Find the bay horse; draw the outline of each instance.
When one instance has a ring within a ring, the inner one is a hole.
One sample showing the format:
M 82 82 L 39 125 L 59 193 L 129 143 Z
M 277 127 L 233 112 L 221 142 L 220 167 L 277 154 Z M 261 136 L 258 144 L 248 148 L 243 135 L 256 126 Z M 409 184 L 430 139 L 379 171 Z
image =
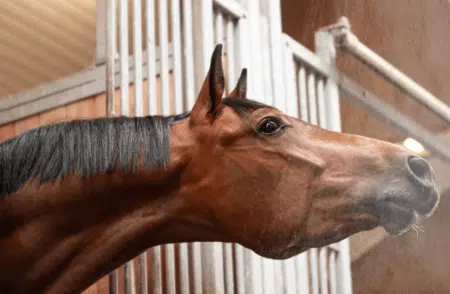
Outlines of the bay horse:
M 227 97 L 223 97 L 225 85 L 222 63 L 222 45 L 218 45 L 212 54 L 210 68 L 191 112 L 172 116 L 120 117 L 70 121 L 33 129 L 0 144 L 0 293 L 78 293 L 117 267 L 151 247 L 168 243 L 213 241 L 238 243 L 264 257 L 275 259 L 286 259 L 314 247 L 319 247 L 339 241 L 355 233 L 381 226 L 394 236 L 408 231 L 418 219 L 431 216 L 438 205 L 439 194 L 434 182 L 434 173 L 427 161 L 394 144 L 365 137 L 329 131 L 286 115 L 273 107 L 248 99 L 246 93 L 247 71 L 243 70 L 235 88 Z

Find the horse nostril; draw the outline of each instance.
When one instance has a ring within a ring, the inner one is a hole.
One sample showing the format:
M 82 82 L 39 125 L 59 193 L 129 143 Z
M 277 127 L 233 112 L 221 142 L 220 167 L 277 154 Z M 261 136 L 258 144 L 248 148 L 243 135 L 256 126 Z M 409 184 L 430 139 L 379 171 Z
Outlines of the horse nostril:
M 433 173 L 432 169 L 427 161 L 420 157 L 412 156 L 407 159 L 407 164 L 408 170 L 411 175 L 414 179 L 418 181 L 422 184 L 427 186 L 432 185 L 433 179 Z

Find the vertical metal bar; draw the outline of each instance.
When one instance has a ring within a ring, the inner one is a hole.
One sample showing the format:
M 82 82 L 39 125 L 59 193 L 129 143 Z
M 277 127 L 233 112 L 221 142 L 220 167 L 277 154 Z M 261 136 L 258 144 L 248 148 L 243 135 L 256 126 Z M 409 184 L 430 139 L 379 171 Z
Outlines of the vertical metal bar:
M 183 244 L 179 244 L 178 248 L 179 256 L 179 266 L 180 280 L 178 289 L 180 294 L 189 294 L 189 280 L 191 276 L 189 273 L 189 259 L 188 244 L 184 243 Z
M 317 261 L 318 263 L 317 254 L 317 248 L 313 248 L 309 250 L 309 260 L 311 271 L 311 294 L 319 294 L 319 277 L 318 268 Z
M 137 293 L 142 294 L 147 294 L 148 292 L 148 279 L 147 258 L 147 251 L 145 251 L 145 252 L 138 256 L 138 270 L 137 275 L 138 273 L 138 278 Z
M 327 122 L 326 103 L 324 89 L 324 82 L 322 77 L 316 77 L 318 78 L 317 87 L 317 99 L 318 103 L 319 121 L 320 125 L 325 128 L 327 127 Z
M 194 30 L 198 41 L 194 43 L 195 60 L 196 92 L 199 92 L 203 83 L 206 73 L 208 72 L 211 55 L 213 51 L 214 36 L 213 31 L 213 1 L 209 0 L 194 0 L 193 10 Z
M 157 246 L 152 249 L 152 294 L 162 294 L 163 292 L 162 269 L 162 262 L 161 264 L 162 259 L 161 246 Z
M 294 258 L 289 258 L 283 262 L 283 266 L 284 286 L 284 293 L 287 294 L 295 294 L 297 286 L 296 287 L 295 266 L 295 262 Z
M 261 30 L 262 46 L 263 50 L 262 51 L 263 73 L 265 91 L 264 102 L 270 105 L 273 105 L 274 101 L 271 74 L 272 73 L 271 66 L 270 51 L 271 53 L 270 46 L 270 36 L 268 19 L 266 15 L 261 15 Z M 273 272 L 273 268 L 269 270 Z M 273 278 L 271 282 L 273 282 Z
M 129 116 L 129 68 L 128 59 L 129 55 L 128 40 L 128 0 L 120 0 L 120 97 L 121 101 L 120 106 L 120 111 L 122 115 Z
M 308 100 L 307 96 L 306 79 L 306 71 L 305 69 L 302 65 L 299 70 L 298 77 L 299 94 L 300 104 L 300 109 L 301 117 L 300 115 L 301 120 L 306 121 L 308 121 Z
M 292 52 L 290 48 L 288 43 L 285 43 L 284 52 L 284 62 L 285 76 L 286 102 L 285 109 L 287 114 L 295 117 L 299 117 L 298 104 L 296 84 L 295 69 L 295 65 Z
M 327 247 L 321 247 L 319 250 L 319 257 L 320 277 L 320 286 L 321 290 L 320 293 L 323 294 L 328 294 L 328 279 L 327 262 L 328 258 L 327 257 Z
M 110 0 L 96 0 L 96 45 L 95 62 L 97 65 L 105 63 L 107 59 L 106 54 L 107 56 L 107 37 L 105 32 L 108 30 L 107 25 L 107 19 L 106 2 Z
M 159 33 L 160 61 L 161 69 L 160 74 L 161 90 L 162 112 L 163 115 L 171 115 L 170 106 L 170 100 L 169 77 L 169 67 L 168 34 L 168 23 L 167 16 L 168 12 L 167 5 L 167 0 L 159 0 L 159 12 L 158 14 L 160 19 L 159 28 Z
M 235 30 L 233 17 L 229 16 L 226 20 L 226 51 L 227 65 L 228 87 L 228 92 L 232 91 L 233 85 L 234 83 L 235 85 L 236 74 L 235 63 L 236 63 L 234 51 L 235 49 L 234 37 L 235 39 L 234 32 Z
M 185 84 L 185 92 L 187 103 L 188 109 L 191 109 L 195 102 L 195 82 L 194 61 L 193 44 L 192 40 L 194 39 L 193 35 L 192 26 L 192 4 L 191 0 L 183 0 L 183 30 L 184 56 L 185 72 L 184 76 Z
M 173 61 L 173 65 L 174 95 L 174 107 L 175 113 L 180 114 L 183 110 L 182 84 L 182 69 L 181 46 L 180 19 L 180 5 L 179 0 L 171 0 L 171 21 L 172 35 Z
M 284 89 L 283 74 L 284 70 L 283 67 L 283 63 L 279 61 L 283 59 L 283 40 L 282 36 L 281 13 L 281 7 L 280 0 L 267 0 L 268 9 L 270 34 L 270 40 L 272 73 L 273 89 L 274 90 L 273 97 L 276 97 L 277 101 L 276 106 L 281 105 L 285 105 L 284 97 L 285 97 Z
M 232 244 L 230 243 L 224 243 L 223 245 L 224 257 L 224 266 L 225 284 L 224 282 L 225 290 L 224 294 L 234 294 L 234 287 L 235 289 L 234 280 L 234 274 L 233 259 Z
M 309 293 L 309 282 L 308 273 L 309 275 L 308 266 L 308 254 L 309 253 L 305 252 L 295 257 L 296 276 L 297 292 L 298 293 Z
M 135 112 L 135 116 L 143 116 L 143 108 L 142 85 L 142 35 L 141 4 L 141 0 L 133 0 L 133 33 L 134 73 L 134 90 Z
M 311 73 L 308 73 L 308 95 L 310 119 L 309 122 L 312 124 L 317 125 L 318 123 L 317 113 L 316 92 L 315 74 L 313 72 L 309 72 Z
M 115 17 L 115 0 L 106 0 L 105 5 L 107 6 L 104 10 L 106 13 L 106 29 L 104 33 L 106 34 L 106 55 L 107 59 L 106 68 L 106 102 L 107 116 L 114 116 L 114 94 L 115 88 L 114 84 L 115 70 L 115 33 L 115 26 L 116 22 Z
M 146 21 L 147 43 L 147 76 L 148 88 L 149 114 L 154 116 L 158 112 L 157 108 L 156 85 L 156 55 L 155 48 L 156 44 L 155 35 L 155 17 L 154 13 L 155 5 L 154 0 L 146 0 Z
M 336 253 L 334 250 L 330 250 L 330 253 L 328 257 L 328 263 L 330 271 L 330 293 L 333 294 L 337 294 L 339 293 L 337 290 L 337 284 L 336 277 L 337 279 L 336 272 L 336 261 L 337 263 L 336 257 Z
M 217 14 L 215 14 L 215 44 L 223 44 L 223 16 L 220 10 L 217 10 Z
M 135 294 L 135 284 L 134 273 L 133 262 L 132 260 L 125 263 L 124 268 L 124 273 L 125 271 L 124 278 L 125 290 L 125 294 Z
M 282 292 L 284 288 L 284 278 L 283 265 L 283 261 L 277 260 L 275 260 L 274 262 L 273 260 L 274 278 L 275 288 L 277 293 L 280 292 Z
M 261 86 L 263 81 L 262 70 L 261 49 L 260 24 L 260 0 L 246 0 L 246 8 L 248 17 L 249 27 L 249 46 L 252 53 L 249 57 L 250 61 L 249 71 L 251 72 L 252 79 L 249 80 L 248 91 L 251 96 L 258 101 L 262 101 L 263 97 L 263 87 Z
M 201 243 L 197 242 L 196 242 L 189 244 L 190 262 L 190 271 L 192 274 L 193 280 L 191 281 L 191 285 L 192 293 L 195 294 L 203 294 L 203 285 L 202 266 L 202 262 Z
M 234 250 L 235 269 L 236 273 L 236 294 L 244 294 L 246 293 L 245 282 L 246 281 L 245 276 L 244 254 L 244 249 L 242 246 L 238 244 L 233 244 Z
M 176 283 L 175 262 L 175 254 L 174 245 L 172 244 L 167 244 L 169 245 L 164 245 L 165 251 L 165 280 L 166 278 L 165 293 L 168 294 L 175 294 L 176 292 Z

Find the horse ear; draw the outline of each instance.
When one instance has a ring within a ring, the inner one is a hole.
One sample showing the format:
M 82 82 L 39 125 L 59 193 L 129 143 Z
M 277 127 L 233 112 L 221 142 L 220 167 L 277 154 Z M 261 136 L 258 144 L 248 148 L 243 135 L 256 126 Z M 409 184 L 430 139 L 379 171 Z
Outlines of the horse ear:
M 202 119 L 206 117 L 214 117 L 217 111 L 223 95 L 225 87 L 224 75 L 223 71 L 222 60 L 222 44 L 218 44 L 215 48 L 211 58 L 209 71 L 203 83 L 202 87 L 195 103 L 192 110 L 191 115 L 192 119 Z
M 238 80 L 237 84 L 232 92 L 228 95 L 229 97 L 240 98 L 244 99 L 248 97 L 246 96 L 247 92 L 247 70 L 245 67 L 241 72 L 240 76 Z

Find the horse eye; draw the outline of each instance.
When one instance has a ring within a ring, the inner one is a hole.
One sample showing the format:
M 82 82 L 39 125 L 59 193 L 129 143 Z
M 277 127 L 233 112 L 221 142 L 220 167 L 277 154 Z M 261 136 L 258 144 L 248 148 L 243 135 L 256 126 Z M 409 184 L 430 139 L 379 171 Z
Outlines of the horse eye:
M 281 121 L 279 119 L 273 118 L 268 118 L 270 119 L 266 119 L 261 122 L 258 128 L 258 132 L 261 134 L 266 135 L 272 135 L 276 133 L 281 129 L 283 125 Z

